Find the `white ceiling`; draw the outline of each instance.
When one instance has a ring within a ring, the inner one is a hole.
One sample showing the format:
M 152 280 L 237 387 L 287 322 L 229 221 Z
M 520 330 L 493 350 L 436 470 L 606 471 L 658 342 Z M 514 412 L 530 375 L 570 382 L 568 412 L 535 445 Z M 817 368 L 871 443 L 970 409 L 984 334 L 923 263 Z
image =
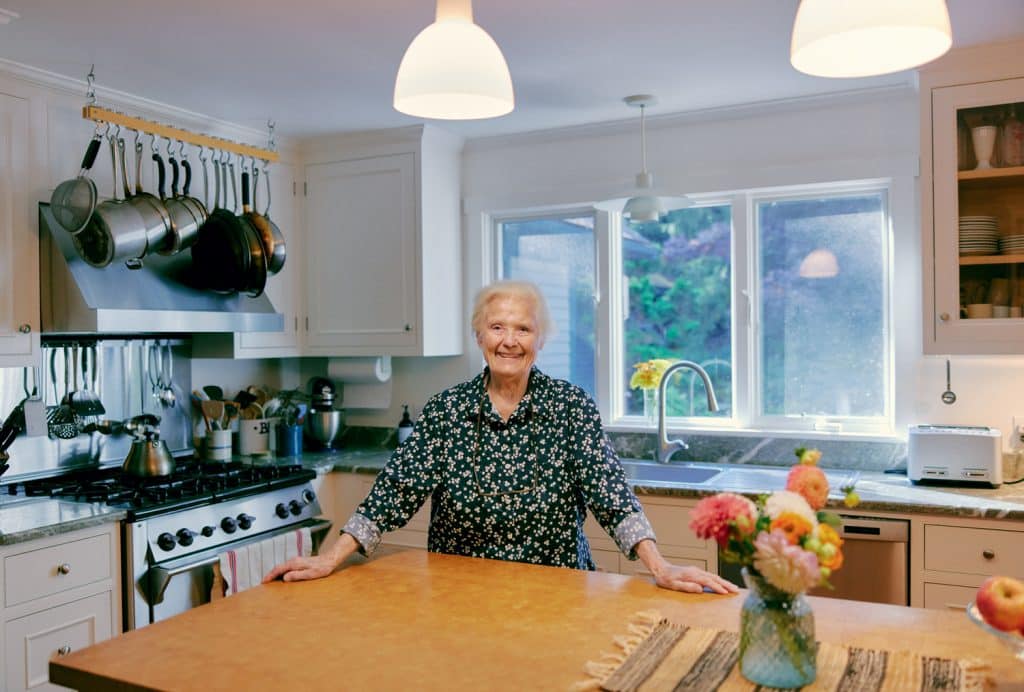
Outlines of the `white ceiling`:
M 19 13 L 20 18 L 0 27 L 0 57 L 82 79 L 94 62 L 99 85 L 259 129 L 272 117 L 283 134 L 297 136 L 401 126 L 418 122 L 393 110 L 391 100 L 395 73 L 407 44 L 433 18 L 434 0 L 174 0 L 0 0 L 0 7 Z M 802 75 L 788 64 L 788 47 L 796 0 L 474 0 L 475 19 L 503 48 L 513 79 L 517 104 L 513 113 L 493 120 L 441 123 L 447 129 L 471 138 L 634 118 L 620 98 L 633 93 L 655 93 L 659 103 L 647 113 L 655 115 L 910 82 L 910 73 L 851 80 L 830 80 Z M 956 47 L 1024 38 L 1023 0 L 948 0 Z

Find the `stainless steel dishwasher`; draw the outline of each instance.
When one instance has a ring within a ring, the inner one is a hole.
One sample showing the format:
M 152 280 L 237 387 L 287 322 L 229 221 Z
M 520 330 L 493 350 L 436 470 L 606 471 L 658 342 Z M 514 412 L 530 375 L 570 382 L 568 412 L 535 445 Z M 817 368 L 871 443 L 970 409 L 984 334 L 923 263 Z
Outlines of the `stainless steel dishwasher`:
M 863 601 L 904 605 L 909 605 L 909 521 L 903 520 L 843 514 L 841 518 L 844 560 L 843 566 L 829 577 L 834 589 L 819 588 L 811 591 L 812 595 Z M 724 562 L 719 558 L 719 574 L 743 587 L 739 565 Z

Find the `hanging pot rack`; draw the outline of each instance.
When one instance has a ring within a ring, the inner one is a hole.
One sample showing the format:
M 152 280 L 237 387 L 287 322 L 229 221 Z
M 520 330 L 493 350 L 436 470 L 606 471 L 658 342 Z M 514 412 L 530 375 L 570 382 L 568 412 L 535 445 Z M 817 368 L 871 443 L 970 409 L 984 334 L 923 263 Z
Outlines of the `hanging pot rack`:
M 212 149 L 231 152 L 247 157 L 252 157 L 271 163 L 279 161 L 279 154 L 272 150 L 239 143 L 224 139 L 196 133 L 93 105 L 85 105 L 83 109 L 83 117 L 97 122 L 121 126 L 133 131 L 141 132 Z

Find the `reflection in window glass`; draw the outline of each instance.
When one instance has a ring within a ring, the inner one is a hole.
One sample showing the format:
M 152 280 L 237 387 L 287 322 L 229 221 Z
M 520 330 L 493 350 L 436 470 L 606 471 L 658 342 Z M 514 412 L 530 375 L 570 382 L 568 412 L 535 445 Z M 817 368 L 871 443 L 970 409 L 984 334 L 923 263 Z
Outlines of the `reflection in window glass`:
M 875 193 L 780 201 L 762 201 L 757 204 L 757 230 L 760 264 L 760 304 L 761 414 L 771 416 L 817 416 L 876 417 L 885 415 L 886 332 L 885 325 L 885 263 L 886 225 L 883 193 Z
M 702 365 L 710 375 L 720 406 L 718 413 L 709 413 L 703 385 L 692 370 L 683 370 L 668 387 L 667 416 L 730 416 L 732 399 L 731 334 L 731 208 L 727 205 L 689 208 L 671 211 L 660 222 L 636 223 L 623 222 L 622 239 L 623 280 L 628 284 L 628 303 L 624 312 L 622 373 L 625 398 L 623 409 L 628 416 L 643 414 L 643 392 L 628 385 L 636 364 L 651 359 L 690 360 Z
M 586 390 L 592 397 L 596 396 L 595 373 L 595 244 L 593 215 L 504 221 L 497 226 L 501 251 L 500 270 L 501 278 L 527 280 L 537 284 L 546 298 L 555 328 L 548 336 L 535 364 L 550 376 L 570 381 Z

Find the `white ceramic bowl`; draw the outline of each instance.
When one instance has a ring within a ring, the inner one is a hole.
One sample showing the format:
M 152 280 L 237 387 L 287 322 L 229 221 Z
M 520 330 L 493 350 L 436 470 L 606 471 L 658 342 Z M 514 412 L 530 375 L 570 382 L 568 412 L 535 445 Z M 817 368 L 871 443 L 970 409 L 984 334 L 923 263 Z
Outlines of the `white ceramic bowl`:
M 1017 633 L 998 630 L 985 622 L 975 603 L 972 601 L 968 606 L 966 610 L 969 619 L 980 628 L 1002 641 L 1013 653 L 1018 660 L 1024 661 L 1024 637 Z

